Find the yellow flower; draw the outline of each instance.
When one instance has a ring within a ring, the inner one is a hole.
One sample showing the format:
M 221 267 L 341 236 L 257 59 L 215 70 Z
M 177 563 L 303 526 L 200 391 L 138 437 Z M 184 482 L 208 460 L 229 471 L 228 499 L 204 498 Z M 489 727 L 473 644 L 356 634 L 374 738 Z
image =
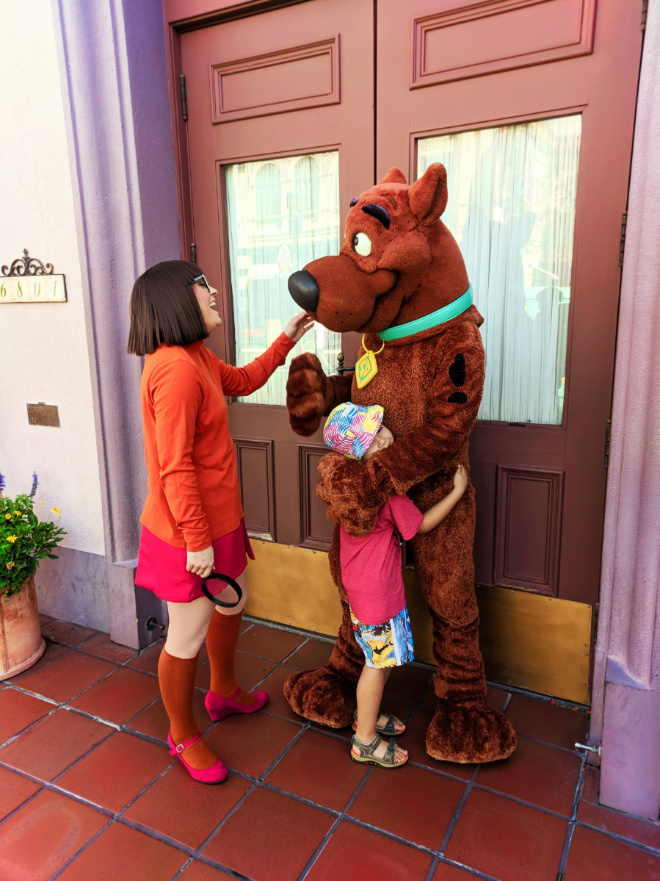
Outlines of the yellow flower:
M 17 538 L 16 534 L 11 536 L 8 536 L 7 539 L 8 542 L 12 543 L 16 542 Z
M 58 515 L 59 515 L 60 512 L 59 509 L 60 508 L 55 507 L 51 508 L 51 513 Z
M 6 568 L 9 570 L 11 570 L 15 567 L 15 563 L 14 562 L 10 562 L 6 564 Z
M 5 519 L 9 520 L 10 518 L 11 520 L 11 514 L 7 513 L 5 515 Z
M 45 506 L 45 502 L 43 501 L 41 501 L 39 502 L 40 506 Z
M 22 512 L 17 510 L 14 510 L 13 514 L 19 517 L 23 516 L 22 515 Z

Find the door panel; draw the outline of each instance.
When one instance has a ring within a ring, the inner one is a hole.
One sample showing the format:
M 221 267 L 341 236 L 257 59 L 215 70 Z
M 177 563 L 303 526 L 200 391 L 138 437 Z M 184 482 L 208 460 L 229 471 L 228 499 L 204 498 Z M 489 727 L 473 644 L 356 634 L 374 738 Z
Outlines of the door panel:
M 501 309 L 515 312 L 513 325 L 503 320 L 499 337 L 482 328 L 488 361 L 498 365 L 515 405 L 497 408 L 487 401 L 486 420 L 476 424 L 472 437 L 471 454 L 477 497 L 476 573 L 480 583 L 520 587 L 586 603 L 597 602 L 606 477 L 603 453 L 610 406 L 620 270 L 618 256 L 621 215 L 626 205 L 641 39 L 638 8 L 610 0 L 560 0 L 544 2 L 449 0 L 380 0 L 378 22 L 377 178 L 394 164 L 408 171 L 411 181 L 432 151 L 450 134 L 475 140 L 474 132 L 529 123 L 537 130 L 580 123 L 577 190 L 564 163 L 556 168 L 554 192 L 532 199 L 533 174 L 518 187 L 520 198 L 503 216 L 492 209 L 511 203 L 506 176 L 517 156 L 508 156 L 496 185 L 501 188 L 486 217 L 481 217 L 481 251 L 470 255 L 466 263 L 487 265 L 497 251 L 490 247 L 504 224 L 524 226 L 526 213 L 546 211 L 543 222 L 563 229 L 564 255 L 541 255 L 538 243 L 522 246 L 524 284 L 513 265 Z M 555 395 L 554 407 L 530 408 L 516 399 L 530 382 L 524 373 L 543 369 L 538 339 L 529 349 L 522 374 L 501 369 L 502 357 L 522 358 L 525 352 L 516 340 L 524 321 L 536 333 L 528 308 L 537 298 L 534 281 L 549 271 L 552 281 L 549 338 L 542 344 L 556 353 L 555 363 L 547 367 L 546 404 Z M 464 250 L 471 233 L 468 221 L 470 197 L 451 189 L 453 152 L 444 149 L 450 182 L 449 203 L 459 213 L 447 222 Z M 473 186 L 484 186 L 485 169 L 477 163 Z M 509 294 L 523 289 L 525 297 L 513 305 Z M 399 51 L 406 32 L 413 52 Z M 565 205 L 557 215 L 557 189 Z M 480 307 L 480 290 L 475 285 L 475 303 Z
M 370 184 L 374 175 L 373 3 L 368 0 L 314 0 L 181 34 L 181 58 L 188 91 L 188 134 L 195 241 L 198 262 L 220 291 L 224 326 L 207 343 L 222 359 L 240 365 L 261 353 L 298 309 L 287 293 L 288 274 L 315 257 L 337 251 L 350 198 Z M 284 404 L 285 367 L 255 396 L 229 404 L 230 429 L 235 441 L 248 531 L 269 541 L 327 549 L 333 531 L 316 496 L 312 471 L 324 449 L 320 433 L 305 440 L 292 434 Z M 305 337 L 294 351 L 315 351 L 331 373 L 341 347 L 349 364 L 357 343 L 319 328 Z

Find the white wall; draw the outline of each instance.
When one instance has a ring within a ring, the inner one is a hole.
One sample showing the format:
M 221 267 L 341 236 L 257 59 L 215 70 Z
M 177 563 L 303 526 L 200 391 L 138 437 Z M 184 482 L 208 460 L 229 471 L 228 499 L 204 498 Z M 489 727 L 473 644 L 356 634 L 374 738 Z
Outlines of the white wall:
M 0 136 L 0 265 L 8 265 L 27 248 L 31 257 L 54 264 L 55 272 L 65 274 L 68 297 L 67 304 L 0 304 L 0 471 L 6 476 L 8 496 L 29 491 L 33 470 L 41 479 L 36 498 L 61 509 L 68 534 L 63 546 L 96 555 L 105 555 L 100 474 L 95 432 L 92 367 L 93 357 L 89 350 L 62 96 L 50 0 L 15 0 L 0 4 L 0 33 L 2 132 Z M 28 425 L 26 404 L 42 401 L 59 407 L 60 428 Z

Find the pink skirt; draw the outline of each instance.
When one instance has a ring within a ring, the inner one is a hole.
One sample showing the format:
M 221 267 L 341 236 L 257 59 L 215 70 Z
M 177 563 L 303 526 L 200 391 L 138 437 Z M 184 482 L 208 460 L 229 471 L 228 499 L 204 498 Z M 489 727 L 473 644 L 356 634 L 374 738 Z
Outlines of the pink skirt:
M 183 603 L 190 602 L 203 596 L 201 577 L 186 570 L 187 552 L 185 548 L 175 547 L 161 540 L 143 526 L 141 536 L 135 583 L 139 586 L 151 590 L 160 598 L 167 601 Z M 236 579 L 247 567 L 247 555 L 251 559 L 255 558 L 249 539 L 244 519 L 234 531 L 213 541 L 214 557 L 214 572 Z M 219 580 L 210 580 L 207 585 L 210 592 L 215 595 L 226 589 L 227 585 Z

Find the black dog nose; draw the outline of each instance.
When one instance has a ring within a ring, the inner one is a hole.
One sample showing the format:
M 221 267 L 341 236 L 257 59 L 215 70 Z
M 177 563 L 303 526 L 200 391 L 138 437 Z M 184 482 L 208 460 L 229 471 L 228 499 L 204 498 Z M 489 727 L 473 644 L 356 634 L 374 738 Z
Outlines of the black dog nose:
M 288 278 L 288 286 L 290 294 L 296 303 L 303 309 L 309 313 L 316 314 L 319 298 L 319 289 L 315 279 L 307 270 L 302 270 L 294 273 Z

